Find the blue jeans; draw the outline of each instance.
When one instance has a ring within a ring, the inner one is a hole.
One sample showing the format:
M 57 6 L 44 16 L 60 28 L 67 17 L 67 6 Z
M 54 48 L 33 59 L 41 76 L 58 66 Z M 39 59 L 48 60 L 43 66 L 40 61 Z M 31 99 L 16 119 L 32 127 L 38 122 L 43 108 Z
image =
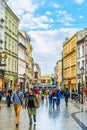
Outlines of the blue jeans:
M 68 104 L 68 98 L 65 98 L 66 107 Z
M 56 107 L 57 105 L 57 99 L 55 98 L 53 98 L 53 108 L 56 103 Z
M 49 96 L 49 104 L 51 107 L 52 103 L 52 96 Z

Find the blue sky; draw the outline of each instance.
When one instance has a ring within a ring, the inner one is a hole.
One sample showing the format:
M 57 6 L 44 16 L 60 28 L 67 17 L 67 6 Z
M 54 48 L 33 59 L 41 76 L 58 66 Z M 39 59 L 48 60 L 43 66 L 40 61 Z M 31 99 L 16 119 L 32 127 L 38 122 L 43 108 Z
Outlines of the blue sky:
M 31 43 L 33 47 L 33 51 L 32 55 L 34 59 L 35 62 L 39 63 L 39 64 L 41 68 L 41 73 L 45 75 L 46 74 L 50 74 L 54 72 L 54 67 L 56 64 L 57 60 L 60 60 L 61 58 L 62 46 L 64 41 L 66 37 L 70 37 L 79 30 L 86 28 L 87 28 L 87 14 L 86 16 L 87 8 L 87 0 L 23 0 L 25 1 L 19 0 L 9 0 L 8 3 L 8 4 L 14 12 L 19 18 L 20 20 L 19 29 L 22 29 L 26 31 L 29 35 L 31 39 Z

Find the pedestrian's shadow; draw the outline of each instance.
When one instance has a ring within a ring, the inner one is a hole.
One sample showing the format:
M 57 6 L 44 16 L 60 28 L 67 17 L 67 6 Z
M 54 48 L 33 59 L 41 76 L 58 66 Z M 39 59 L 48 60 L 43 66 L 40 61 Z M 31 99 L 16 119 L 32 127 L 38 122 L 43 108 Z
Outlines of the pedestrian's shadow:
M 36 124 L 32 125 L 30 125 L 28 130 L 36 130 Z

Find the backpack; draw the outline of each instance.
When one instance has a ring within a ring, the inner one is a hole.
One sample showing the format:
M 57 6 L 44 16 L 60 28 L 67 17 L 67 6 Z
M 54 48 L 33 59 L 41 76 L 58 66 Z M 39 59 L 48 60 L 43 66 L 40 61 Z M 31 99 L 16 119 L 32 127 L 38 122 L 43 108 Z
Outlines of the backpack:
M 66 91 L 65 93 L 66 97 L 69 97 L 70 94 L 69 91 Z

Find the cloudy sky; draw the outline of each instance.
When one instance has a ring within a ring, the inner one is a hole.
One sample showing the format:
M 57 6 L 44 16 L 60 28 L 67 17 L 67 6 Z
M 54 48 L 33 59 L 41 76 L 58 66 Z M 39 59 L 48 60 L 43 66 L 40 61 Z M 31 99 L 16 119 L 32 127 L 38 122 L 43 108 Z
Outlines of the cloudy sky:
M 34 59 L 35 62 L 39 63 L 39 64 L 41 68 L 41 73 L 44 74 L 51 74 L 53 71 L 54 73 L 54 67 L 56 64 L 57 60 L 60 60 L 61 58 L 62 46 L 64 41 L 66 37 L 70 37 L 79 30 L 86 28 L 87 28 L 87 14 L 86 16 L 87 8 L 87 0 L 23 0 L 25 1 L 19 0 L 8 0 L 8 4 L 10 7 L 18 17 L 20 20 L 19 30 L 20 29 L 25 30 L 29 35 L 31 39 L 31 43 L 33 47 L 33 51 L 32 55 Z

